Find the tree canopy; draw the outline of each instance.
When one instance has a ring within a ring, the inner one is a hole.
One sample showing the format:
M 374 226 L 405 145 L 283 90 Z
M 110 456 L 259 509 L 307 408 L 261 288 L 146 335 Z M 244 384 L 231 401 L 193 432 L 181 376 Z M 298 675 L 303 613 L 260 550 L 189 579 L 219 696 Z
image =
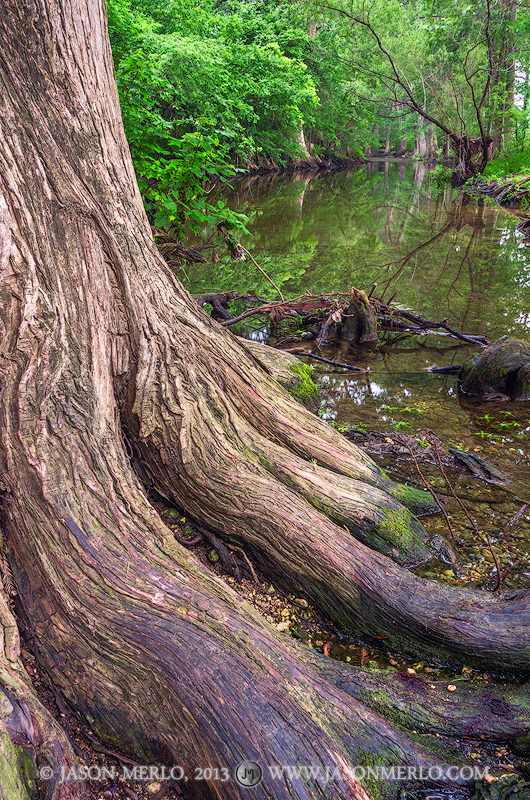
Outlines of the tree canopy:
M 373 125 L 380 125 L 380 133 L 392 119 L 390 135 L 394 147 L 401 133 L 413 140 L 418 107 L 453 132 L 478 137 L 483 123 L 489 134 L 504 137 L 512 129 L 526 98 L 528 8 L 516 0 L 447 3 L 440 0 L 405 2 L 341 3 L 288 2 L 272 3 L 261 0 L 249 2 L 196 3 L 192 0 L 170 3 L 153 0 L 108 0 L 110 33 L 117 70 L 123 58 L 134 56 L 140 49 L 155 56 L 161 71 L 173 88 L 172 96 L 158 97 L 156 83 L 151 90 L 163 105 L 168 119 L 205 119 L 233 137 L 232 151 L 240 157 L 295 157 L 300 154 L 297 130 L 301 125 L 315 149 L 361 152 L 373 141 Z

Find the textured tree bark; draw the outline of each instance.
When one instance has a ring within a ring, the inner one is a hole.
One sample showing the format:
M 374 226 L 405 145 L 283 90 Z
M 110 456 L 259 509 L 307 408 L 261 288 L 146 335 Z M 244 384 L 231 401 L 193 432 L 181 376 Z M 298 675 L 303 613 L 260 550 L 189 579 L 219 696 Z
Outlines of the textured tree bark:
M 254 798 L 367 798 L 365 788 L 344 768 L 378 759 L 383 763 L 438 764 L 440 758 L 319 673 L 313 653 L 278 634 L 178 544 L 152 508 L 131 463 L 140 461 L 152 484 L 211 529 L 243 546 L 264 572 L 286 587 L 302 587 L 333 619 L 388 636 L 389 641 L 419 652 L 442 652 L 515 667 L 527 665 L 530 642 L 528 596 L 495 598 L 428 584 L 358 542 L 343 528 L 408 531 L 419 524 L 401 502 L 416 510 L 429 505 L 420 492 L 392 484 L 364 454 L 290 399 L 255 353 L 205 315 L 167 269 L 153 243 L 137 189 L 121 123 L 101 0 L 6 0 L 0 12 L 0 91 L 5 104 L 0 117 L 0 458 L 4 547 L 17 589 L 17 616 L 38 660 L 66 701 L 104 738 L 145 760 L 183 765 L 197 797 L 239 798 L 242 792 L 234 781 L 206 783 L 195 780 L 195 767 L 229 768 L 250 758 L 266 769 Z M 273 781 L 266 767 L 284 763 L 316 765 L 330 771 L 307 782 L 284 775 Z M 18 660 L 9 638 L 17 635 L 10 616 L 3 615 L 6 660 Z M 55 796 L 68 796 L 72 785 L 57 783 Z
M 324 678 L 367 706 L 388 718 L 397 719 L 407 728 L 425 733 L 502 742 L 513 742 L 527 733 L 530 710 L 530 698 L 527 685 L 520 686 L 488 684 L 480 687 L 470 682 L 458 680 L 455 691 L 451 693 L 447 688 L 453 681 L 422 677 L 404 672 L 394 673 L 370 671 L 359 668 L 344 669 L 344 665 L 332 660 L 315 664 L 317 669 Z
M 85 796 L 84 787 L 81 783 L 73 783 L 56 791 L 61 771 L 76 768 L 77 762 L 68 738 L 65 733 L 36 696 L 29 677 L 20 659 L 20 643 L 16 621 L 9 608 L 8 598 L 2 587 L 5 579 L 5 566 L 0 584 L 0 708 L 0 800 L 30 800 L 35 797 L 38 769 L 47 769 L 54 775 L 49 784 L 48 798 L 61 795 L 66 800 L 76 800 Z

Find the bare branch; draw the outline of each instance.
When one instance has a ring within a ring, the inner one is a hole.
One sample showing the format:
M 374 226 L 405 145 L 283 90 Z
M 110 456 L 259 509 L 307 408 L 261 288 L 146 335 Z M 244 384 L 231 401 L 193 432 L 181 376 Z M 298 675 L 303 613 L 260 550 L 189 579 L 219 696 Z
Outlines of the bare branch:
M 380 37 L 368 19 L 362 17 L 358 17 L 342 9 L 333 6 L 325 5 L 324 8 L 335 12 L 366 28 L 374 38 L 379 49 L 386 57 L 392 70 L 394 77 L 392 80 L 403 89 L 408 99 L 402 102 L 408 105 L 425 119 L 433 123 L 449 136 L 454 135 L 452 131 L 440 120 L 434 117 L 421 107 L 413 94 L 407 79 L 400 71 L 393 56 L 383 43 Z M 387 78 L 390 76 L 383 76 Z M 378 75 L 381 80 L 383 79 Z

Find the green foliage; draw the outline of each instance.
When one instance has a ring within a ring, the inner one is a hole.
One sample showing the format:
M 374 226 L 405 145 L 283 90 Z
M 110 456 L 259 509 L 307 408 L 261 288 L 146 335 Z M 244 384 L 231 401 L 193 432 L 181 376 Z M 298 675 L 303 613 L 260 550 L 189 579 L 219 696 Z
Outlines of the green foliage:
M 140 49 L 153 56 L 173 90 L 172 109 L 164 108 L 164 119 L 209 119 L 215 129 L 232 132 L 230 154 L 232 159 L 249 163 L 272 157 L 278 163 L 307 156 L 306 143 L 316 152 L 344 152 L 361 153 L 373 122 L 372 105 L 359 100 L 358 93 L 369 90 L 364 79 L 358 79 L 344 59 L 342 43 L 335 47 L 337 22 L 328 18 L 325 25 L 317 25 L 309 8 L 288 1 L 250 0 L 216 2 L 211 0 L 109 0 L 109 28 L 116 66 Z
M 191 289 L 195 293 L 200 293 L 212 286 L 239 291 L 244 294 L 253 293 L 258 297 L 263 298 L 277 299 L 277 295 L 265 276 L 246 261 L 239 260 L 233 261 L 228 256 L 224 256 L 215 264 L 203 264 L 200 273 L 194 276 Z M 298 259 L 296 255 L 286 257 L 282 259 L 259 253 L 258 262 L 284 294 L 290 294 L 290 286 L 295 287 L 299 284 L 307 269 L 306 265 Z
M 176 33 L 184 35 L 191 30 L 195 31 L 198 36 L 204 37 L 209 34 L 212 24 L 212 13 L 216 4 L 210 0 L 204 0 L 204 2 L 196 2 L 196 0 L 131 0 L 131 6 L 157 23 L 157 29 L 162 34 L 171 34 Z
M 396 431 L 405 430 L 411 429 L 411 424 L 410 422 L 401 420 L 402 421 L 397 421 L 393 423 L 394 427 Z
M 392 407 L 382 403 L 381 410 L 388 411 L 396 411 L 400 413 L 413 414 L 415 415 L 425 413 L 425 410 L 417 407 L 403 406 Z M 392 421 L 393 426 L 396 431 L 412 429 L 411 423 L 405 420 Z
M 497 420 L 488 414 L 484 414 L 484 415 L 477 417 L 475 421 L 485 427 L 502 432 L 505 432 L 522 427 L 523 423 L 520 422 L 514 419 Z M 512 412 L 500 412 L 503 417 L 513 417 Z M 485 436 L 486 435 L 482 430 L 479 435 Z M 526 420 L 526 424 L 530 424 L 530 420 Z
M 248 167 L 272 159 L 279 165 L 312 155 L 361 155 L 369 147 L 396 152 L 405 142 L 409 152 L 431 136 L 429 125 L 418 112 L 421 108 L 453 133 L 479 137 L 482 127 L 504 144 L 511 142 L 519 151 L 528 144 L 528 101 L 530 94 L 528 55 L 523 45 L 530 29 L 530 12 L 524 4 L 460 0 L 374 0 L 368 6 L 360 0 L 336 0 L 337 12 L 311 0 L 293 3 L 285 0 L 108 0 L 110 34 L 117 71 L 142 51 L 156 70 L 143 69 L 151 112 L 159 114 L 158 128 L 178 140 L 189 133 L 200 137 L 179 147 L 159 136 L 157 145 L 167 152 L 157 161 L 188 158 L 190 150 L 213 155 L 205 171 L 217 176 L 212 162 L 218 163 L 220 175 L 227 160 Z M 172 202 L 183 212 L 185 207 L 168 196 L 167 187 L 161 190 L 168 214 L 177 217 Z M 143 172 L 147 181 L 160 181 L 161 169 Z M 440 187 L 447 176 L 444 167 L 432 179 Z M 527 168 L 523 156 L 514 156 L 518 163 L 509 170 Z M 430 142 L 432 150 L 441 153 L 442 140 Z M 488 7 L 490 11 L 489 48 L 486 39 Z M 371 32 L 359 19 L 374 27 Z
M 115 65 L 118 66 L 122 59 L 135 52 L 143 46 L 149 33 L 155 31 L 158 26 L 154 20 L 137 10 L 132 9 L 130 0 L 107 0 L 108 29 Z
M 392 407 L 385 404 L 381 404 L 381 410 L 396 411 L 412 414 L 420 414 L 425 413 L 425 410 L 417 407 L 405 406 L 400 406 Z
M 124 125 L 140 189 L 149 219 L 155 226 L 164 228 L 178 240 L 183 240 L 188 232 L 199 233 L 204 225 L 214 225 L 223 221 L 228 229 L 235 227 L 245 232 L 246 217 L 228 209 L 224 201 L 218 200 L 215 206 L 207 201 L 205 191 L 213 180 L 226 181 L 236 173 L 226 160 L 227 146 L 220 141 L 221 132 L 212 131 L 202 120 L 185 120 L 178 123 L 166 120 L 161 112 L 163 107 L 171 107 L 173 99 L 173 87 L 165 78 L 153 56 L 147 56 L 141 51 L 122 59 L 116 75 Z
M 494 136 L 501 146 L 512 138 L 519 118 L 522 133 L 527 124 L 528 68 L 528 52 L 525 46 L 528 39 L 529 13 L 526 5 L 514 2 L 493 3 L 482 0 L 470 3 L 465 0 L 373 0 L 369 5 L 360 0 L 338 0 L 333 4 L 339 11 L 335 36 L 337 56 L 348 65 L 357 85 L 353 90 L 362 101 L 374 100 L 374 138 L 380 150 L 388 138 L 395 147 L 405 139 L 409 148 L 414 140 L 420 153 L 430 135 L 429 124 L 433 119 L 441 132 L 477 138 L 486 134 Z M 514 92 L 525 97 L 521 114 L 514 101 Z
M 510 151 L 501 158 L 498 158 L 490 162 L 486 167 L 483 174 L 484 177 L 491 180 L 501 178 L 510 175 L 518 174 L 522 173 L 530 175 L 530 151 Z
M 436 187 L 442 189 L 446 188 L 448 184 L 450 184 L 453 171 L 450 167 L 438 164 L 434 170 L 428 174 L 428 178 L 429 182 Z
M 344 422 L 339 423 L 335 421 L 330 421 L 329 424 L 336 430 L 341 433 L 346 435 L 351 434 L 365 435 L 367 431 L 366 427 L 362 425 L 352 423 Z
M 252 158 L 261 153 L 281 161 L 287 156 L 295 158 L 302 155 L 299 142 L 299 131 L 312 114 L 317 102 L 315 88 L 303 63 L 285 56 L 277 42 L 271 42 L 264 45 L 231 43 L 211 39 L 201 40 L 194 37 L 171 36 L 158 43 L 159 57 L 166 76 L 174 89 L 175 113 L 187 117 L 206 117 L 215 121 L 217 126 L 231 133 L 233 154 L 242 158 Z

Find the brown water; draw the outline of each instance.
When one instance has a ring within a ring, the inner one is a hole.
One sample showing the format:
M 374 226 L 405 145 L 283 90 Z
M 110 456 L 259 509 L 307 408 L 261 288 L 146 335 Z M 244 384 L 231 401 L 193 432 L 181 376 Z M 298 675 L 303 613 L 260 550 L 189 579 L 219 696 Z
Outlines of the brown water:
M 229 199 L 232 206 L 249 214 L 251 235 L 242 242 L 289 298 L 308 292 L 347 292 L 352 285 L 367 290 L 377 282 L 376 295 L 388 299 L 397 292 L 394 303 L 430 319 L 447 319 L 455 329 L 484 334 L 492 341 L 505 334 L 530 340 L 530 252 L 515 229 L 519 220 L 490 201 L 473 199 L 456 190 L 439 190 L 429 181 L 427 165 L 382 161 L 354 171 L 321 175 L 274 176 L 238 182 Z M 419 573 L 452 583 L 493 589 L 501 572 L 503 588 L 530 587 L 530 508 L 512 526 L 508 524 L 530 498 L 530 403 L 461 404 L 455 376 L 436 376 L 426 368 L 462 363 L 475 349 L 440 334 L 417 336 L 381 334 L 377 351 L 350 356 L 350 363 L 371 369 L 368 375 L 356 376 L 338 369 L 315 366 L 316 380 L 322 392 L 321 416 L 338 426 L 353 424 L 381 432 L 400 432 L 421 437 L 425 429 L 436 432 L 442 449 L 455 448 L 469 451 L 507 472 L 509 487 L 502 488 L 474 477 L 467 469 L 446 466 L 446 475 L 471 517 L 470 521 L 449 490 L 438 466 L 420 463 L 420 469 L 438 496 L 448 498 L 447 509 L 458 555 L 456 565 L 433 562 L 418 569 Z M 255 293 L 275 300 L 273 289 L 250 263 L 225 260 L 201 270 L 201 276 L 190 281 L 193 292 L 212 287 Z M 395 457 L 374 455 L 396 478 L 417 486 L 424 483 L 407 451 Z M 269 333 L 266 321 L 251 321 L 242 331 L 245 335 L 266 341 Z M 428 529 L 451 537 L 442 514 L 422 520 Z M 312 343 L 315 352 L 333 358 L 338 353 L 318 351 Z

